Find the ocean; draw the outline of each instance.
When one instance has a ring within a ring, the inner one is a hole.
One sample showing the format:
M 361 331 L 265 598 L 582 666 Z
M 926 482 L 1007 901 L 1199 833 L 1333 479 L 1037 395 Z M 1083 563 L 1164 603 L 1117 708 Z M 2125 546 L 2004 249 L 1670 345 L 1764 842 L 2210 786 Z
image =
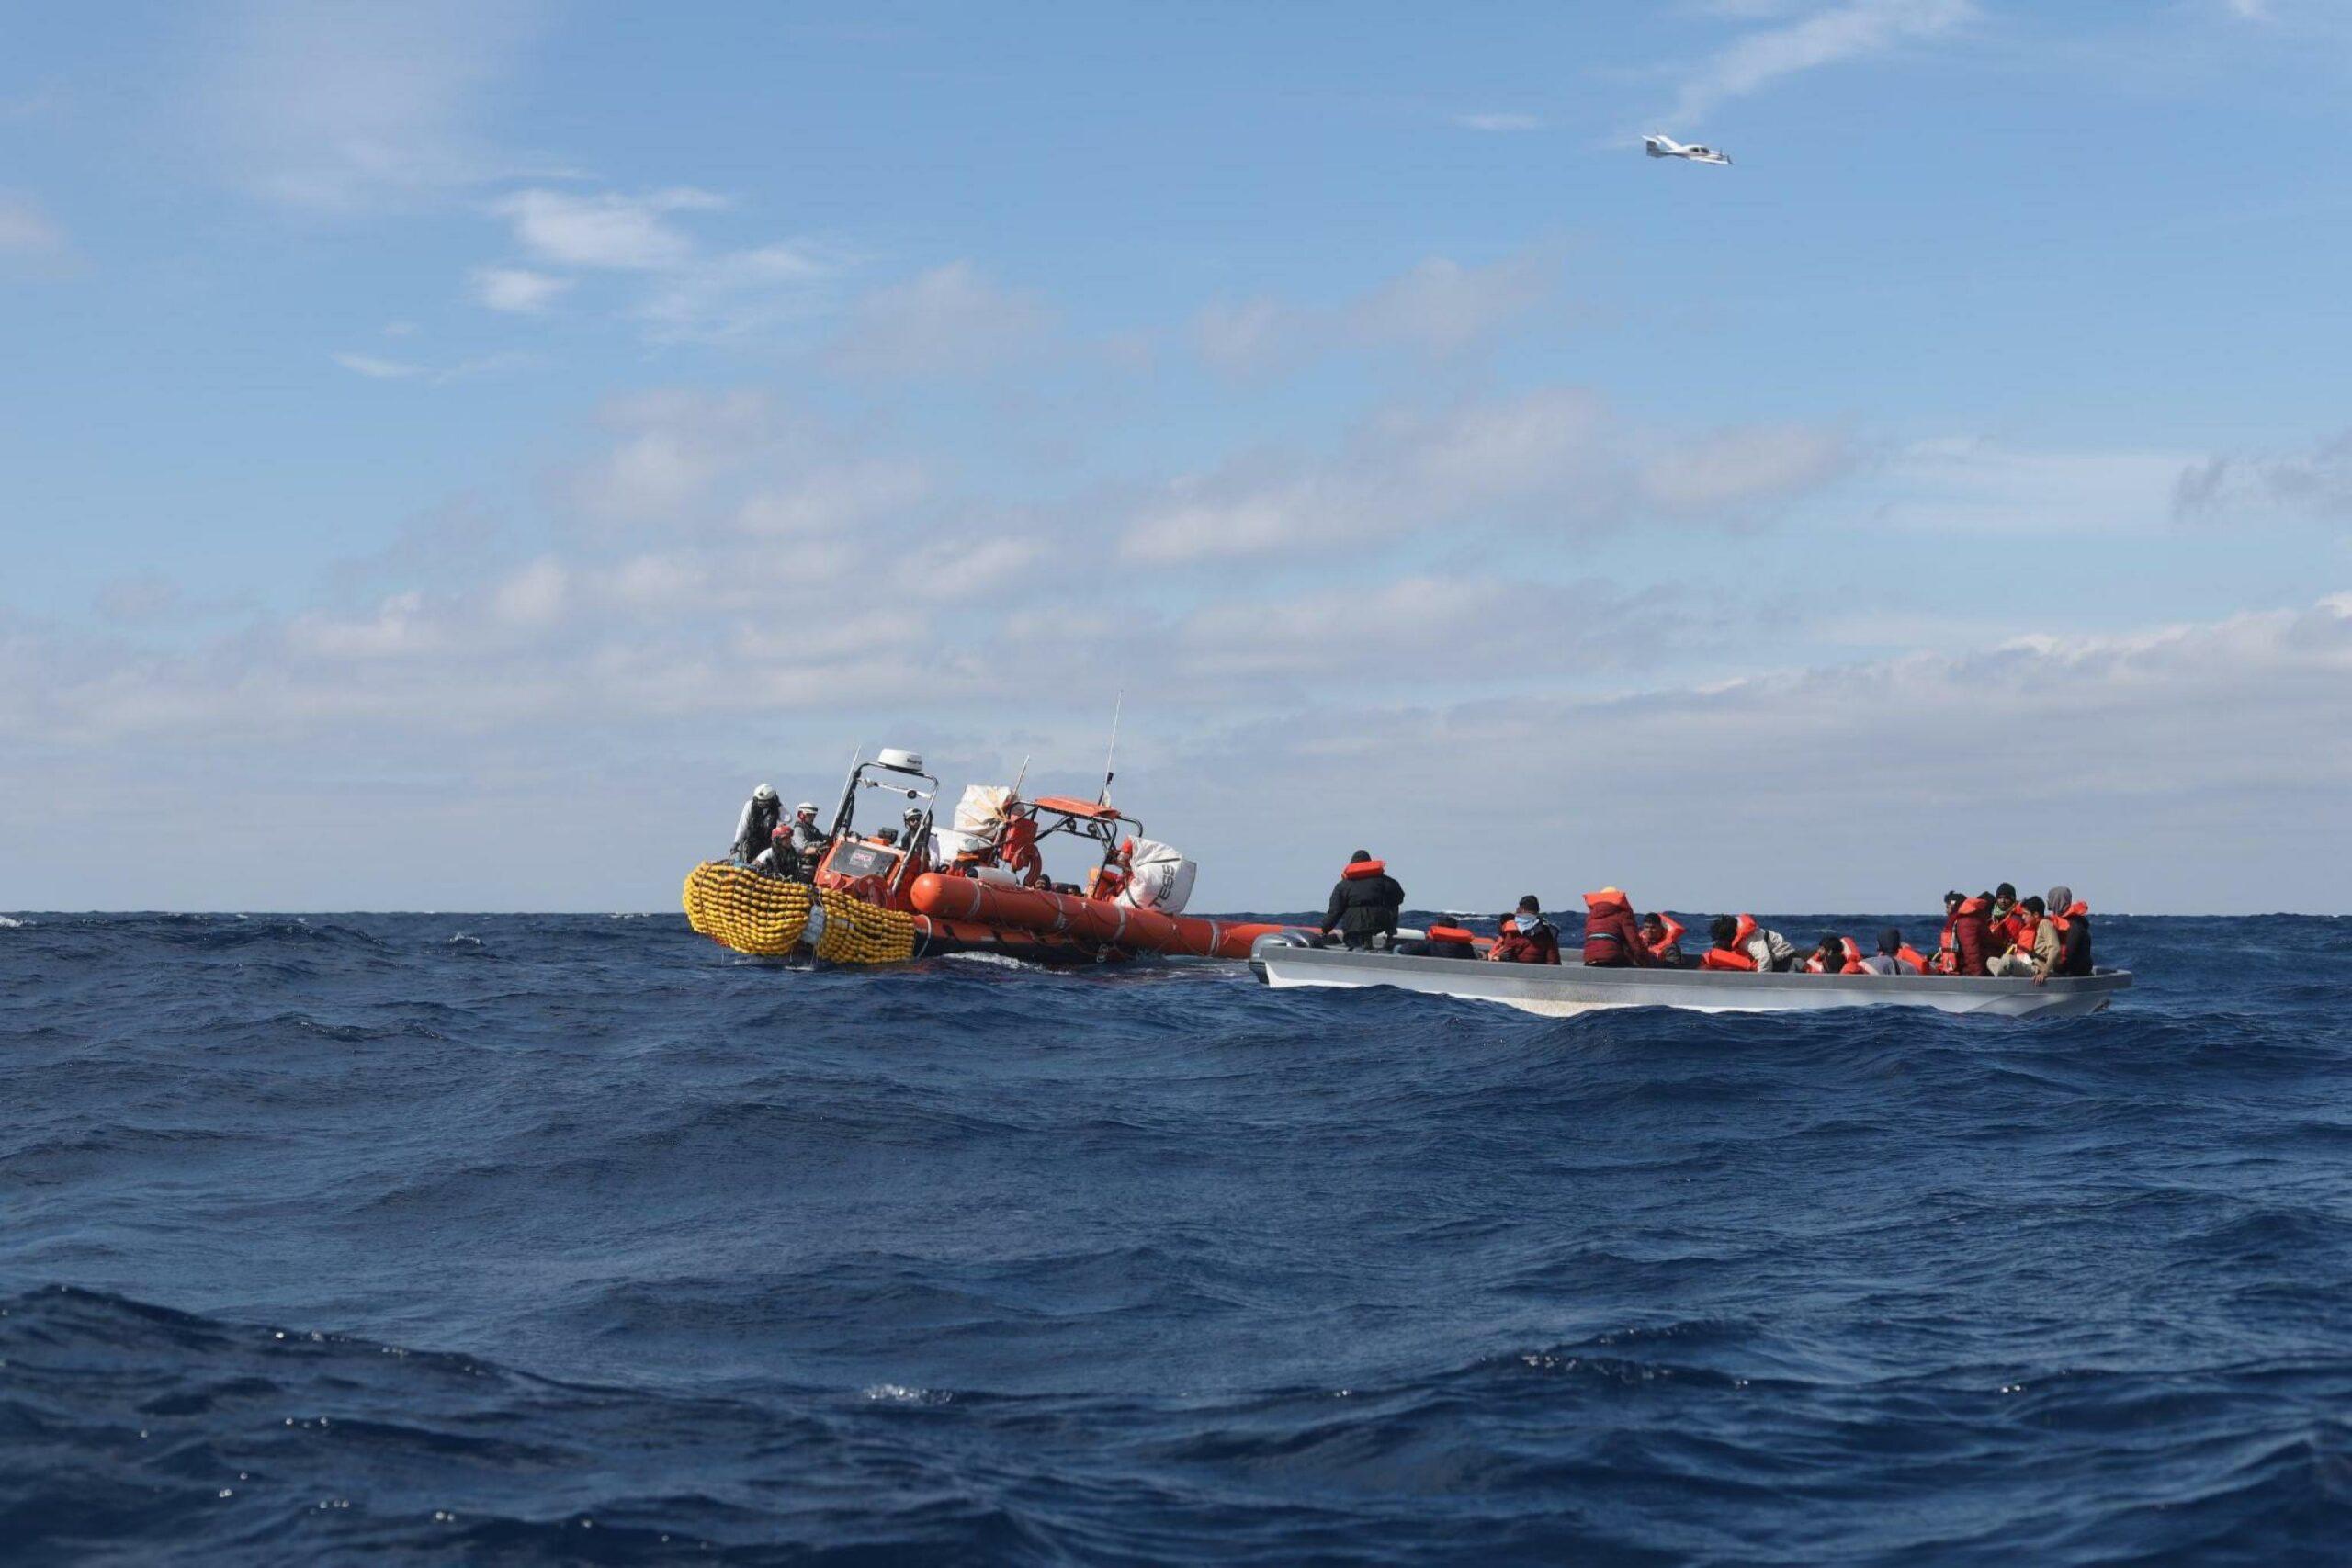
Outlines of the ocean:
M 2346 1021 L 2352 919 L 2100 919 L 2098 958 L 2136 970 L 2139 986 L 2097 1018 L 2022 1023 L 1902 1012 L 1727 1018 L 1640 1010 L 1560 1020 L 1393 993 L 1267 992 L 1239 965 L 1158 963 L 1077 975 L 960 958 L 881 973 L 787 971 L 695 938 L 679 917 L 28 915 L 0 925 L 0 1558 L 11 1562 L 2009 1563 L 2345 1562 L 2352 1550 L 2352 1040 Z M 1886 923 L 1853 914 L 1775 920 L 1794 936 Z

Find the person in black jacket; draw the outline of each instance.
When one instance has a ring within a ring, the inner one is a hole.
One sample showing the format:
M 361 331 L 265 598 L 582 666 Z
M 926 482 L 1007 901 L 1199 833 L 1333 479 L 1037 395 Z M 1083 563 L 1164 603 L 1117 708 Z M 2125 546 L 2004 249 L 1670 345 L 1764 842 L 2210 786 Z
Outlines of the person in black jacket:
M 1385 874 L 1385 863 L 1373 858 L 1367 851 L 1357 850 L 1332 892 L 1320 931 L 1327 936 L 1336 929 L 1350 950 L 1369 946 L 1374 935 L 1394 936 L 1398 927 L 1398 915 L 1405 897 L 1401 886 Z

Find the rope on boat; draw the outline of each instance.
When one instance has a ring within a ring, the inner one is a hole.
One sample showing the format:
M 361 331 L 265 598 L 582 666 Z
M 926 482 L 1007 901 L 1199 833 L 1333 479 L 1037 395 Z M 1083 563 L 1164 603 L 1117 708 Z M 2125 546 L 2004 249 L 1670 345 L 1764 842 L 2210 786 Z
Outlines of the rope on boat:
M 837 889 L 815 889 L 807 884 L 771 878 L 729 862 L 709 862 L 696 866 L 684 881 L 681 899 L 692 929 L 736 951 L 757 956 L 788 956 L 806 941 L 813 941 L 816 958 L 831 963 L 867 964 L 903 962 L 912 956 L 915 931 L 913 916 L 868 905 Z

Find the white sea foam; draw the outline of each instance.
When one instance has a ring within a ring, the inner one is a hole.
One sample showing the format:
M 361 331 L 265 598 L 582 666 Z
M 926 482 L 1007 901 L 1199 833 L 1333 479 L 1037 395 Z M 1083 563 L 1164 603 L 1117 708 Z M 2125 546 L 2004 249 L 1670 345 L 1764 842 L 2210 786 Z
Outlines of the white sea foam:
M 931 1405 L 946 1404 L 952 1400 L 954 1394 L 945 1391 L 930 1390 L 890 1383 L 871 1385 L 863 1391 L 863 1397 L 875 1402 Z
M 23 929 L 35 923 L 5 916 L 0 916 L 0 929 Z
M 1024 971 L 1039 971 L 1045 966 L 1006 954 L 983 952 L 967 952 L 944 955 L 948 961 L 970 963 Z

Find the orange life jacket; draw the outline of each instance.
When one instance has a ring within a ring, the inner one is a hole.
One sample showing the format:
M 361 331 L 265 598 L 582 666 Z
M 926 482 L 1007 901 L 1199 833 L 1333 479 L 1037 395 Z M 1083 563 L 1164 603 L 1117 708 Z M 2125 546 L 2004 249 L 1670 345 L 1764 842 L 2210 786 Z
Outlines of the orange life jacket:
M 1465 929 L 1454 926 L 1433 925 L 1426 929 L 1427 939 L 1432 942 L 1472 943 L 1476 939 L 1474 933 Z
M 1351 863 L 1343 869 L 1342 875 L 1344 879 L 1356 880 L 1380 875 L 1385 873 L 1385 860 L 1373 859 L 1362 862 Z
M 1647 944 L 1653 955 L 1662 957 L 1668 950 L 1674 948 L 1687 929 L 1670 916 L 1661 914 L 1659 918 L 1664 929 L 1662 937 L 1656 942 Z
M 1902 944 L 1894 955 L 1898 964 L 1907 965 L 1916 973 L 1927 974 L 1930 965 L 1929 959 L 1916 951 L 1908 943 Z
M 1699 962 L 1702 969 L 1755 971 L 1759 967 L 1747 950 L 1747 944 L 1757 934 L 1758 928 L 1752 916 L 1744 913 L 1738 916 L 1732 947 L 1711 947 Z
M 1836 973 L 1849 975 L 1869 973 L 1862 964 L 1863 955 L 1853 938 L 1840 938 L 1842 953 L 1842 965 Z M 1807 959 L 1804 965 L 1804 972 L 1810 974 L 1826 974 L 1830 972 L 1816 952 L 1815 955 Z

